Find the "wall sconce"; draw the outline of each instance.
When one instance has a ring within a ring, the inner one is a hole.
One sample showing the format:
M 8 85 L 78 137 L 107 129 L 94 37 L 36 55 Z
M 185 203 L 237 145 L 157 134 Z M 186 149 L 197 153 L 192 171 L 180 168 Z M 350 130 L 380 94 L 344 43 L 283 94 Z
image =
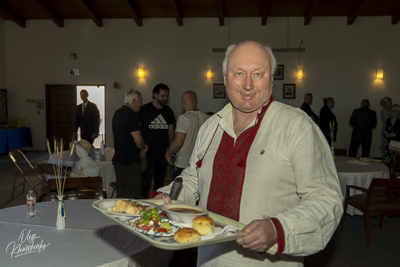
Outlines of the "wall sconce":
M 376 74 L 376 78 L 379 79 L 383 79 L 383 69 L 378 69 Z
M 303 76 L 303 69 L 302 68 L 298 68 L 297 75 L 297 79 L 302 80 Z
M 145 76 L 144 68 L 138 68 L 138 78 L 144 78 Z
M 211 79 L 212 77 L 212 71 L 213 70 L 209 69 L 208 68 L 207 73 L 206 75 L 207 79 Z

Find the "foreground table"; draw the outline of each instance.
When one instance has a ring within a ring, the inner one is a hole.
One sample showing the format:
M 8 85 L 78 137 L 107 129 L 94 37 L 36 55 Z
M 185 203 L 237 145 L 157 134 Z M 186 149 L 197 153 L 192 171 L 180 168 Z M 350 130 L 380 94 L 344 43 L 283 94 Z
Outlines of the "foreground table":
M 112 159 L 114 155 L 114 148 L 105 148 L 105 154 L 101 156 L 99 161 L 96 161 L 99 165 L 101 170 L 100 171 L 100 175 L 98 175 L 102 177 L 103 184 L 103 188 L 105 188 L 107 193 L 107 197 L 110 198 L 113 190 L 109 184 L 114 181 L 116 181 L 115 174 L 114 166 L 112 164 Z M 67 165 L 71 167 L 73 172 L 78 172 L 77 167 L 77 162 L 80 160 L 75 151 L 70 157 L 70 150 L 65 150 L 67 151 L 63 151 L 62 161 L 63 161 L 62 165 Z M 95 154 L 96 151 L 100 152 L 100 149 L 92 148 L 90 156 L 95 161 Z M 55 154 L 52 154 L 49 159 L 49 163 L 57 163 Z
M 338 156 L 335 157 L 335 163 L 342 192 L 344 197 L 346 193 L 346 185 L 354 185 L 366 188 L 368 188 L 373 178 L 389 178 L 390 174 L 388 169 L 386 165 L 381 163 L 365 164 L 359 164 L 350 162 L 355 159 L 353 158 Z M 347 213 L 351 215 L 362 215 L 363 213 L 357 210 L 353 206 L 347 208 Z M 361 192 L 357 191 L 351 190 L 350 195 L 358 194 Z
M 26 205 L 18 206 L 0 210 L 0 265 L 9 267 L 16 266 L 77 266 L 81 267 L 98 266 L 168 266 L 174 252 L 155 248 L 116 224 L 110 219 L 91 207 L 93 200 L 74 200 L 65 202 L 66 208 L 66 228 L 58 231 L 55 226 L 56 218 L 57 202 L 42 202 L 37 204 L 37 216 L 33 218 L 26 218 Z

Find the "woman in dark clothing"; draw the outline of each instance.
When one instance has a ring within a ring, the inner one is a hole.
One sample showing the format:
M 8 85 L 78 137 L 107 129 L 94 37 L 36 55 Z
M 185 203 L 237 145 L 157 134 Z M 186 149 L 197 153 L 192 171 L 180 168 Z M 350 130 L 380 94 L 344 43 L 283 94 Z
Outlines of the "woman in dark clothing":
M 337 126 L 336 116 L 335 116 L 331 110 L 334 108 L 335 102 L 333 98 L 332 97 L 328 97 L 323 99 L 325 105 L 321 108 L 319 116 L 319 126 L 321 130 L 325 136 L 327 140 L 329 145 L 333 148 L 333 142 L 336 142 Z
M 400 105 L 398 104 L 394 104 L 390 112 L 391 117 L 390 117 L 386 120 L 386 124 L 384 134 L 387 140 L 386 146 L 385 147 L 383 151 L 383 155 L 382 158 L 384 163 L 389 163 L 394 162 L 397 156 L 400 155 L 400 151 L 392 150 L 389 149 L 389 145 L 392 140 L 400 141 Z

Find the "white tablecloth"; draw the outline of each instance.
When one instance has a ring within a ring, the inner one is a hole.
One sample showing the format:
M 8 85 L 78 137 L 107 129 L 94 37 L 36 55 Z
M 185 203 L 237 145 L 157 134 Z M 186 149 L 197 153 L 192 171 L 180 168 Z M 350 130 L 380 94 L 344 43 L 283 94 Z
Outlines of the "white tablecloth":
M 156 248 L 132 234 L 90 206 L 94 200 L 73 200 L 65 201 L 66 213 L 66 228 L 62 230 L 56 230 L 57 201 L 43 202 L 37 204 L 37 216 L 32 218 L 26 218 L 26 205 L 18 206 L 0 210 L 0 266 L 15 267 L 27 266 L 32 267 L 41 266 L 77 266 L 81 267 L 104 266 L 168 266 L 174 252 Z M 33 243 L 34 247 L 31 253 L 18 252 L 18 245 L 24 249 Z
M 388 168 L 385 164 L 380 163 L 367 165 L 352 163 L 348 160 L 354 160 L 354 158 L 344 157 L 340 156 L 336 156 L 335 161 L 337 171 L 340 184 L 343 196 L 345 196 L 346 192 L 346 185 L 354 185 L 366 188 L 368 188 L 373 178 L 389 178 L 390 176 Z M 362 215 L 363 213 L 357 210 L 353 207 L 348 207 L 347 213 L 351 215 Z M 358 194 L 362 192 L 351 190 L 350 195 Z
M 113 189 L 109 184 L 114 181 L 116 181 L 115 174 L 114 166 L 112 164 L 112 160 L 114 153 L 114 148 L 105 148 L 105 154 L 101 156 L 100 161 L 96 161 L 100 166 L 101 170 L 100 175 L 102 178 L 103 184 L 103 188 L 105 188 L 107 193 L 107 198 L 111 198 L 111 196 Z M 79 161 L 79 157 L 74 153 L 70 158 L 70 150 L 65 150 L 67 151 L 63 151 L 63 155 L 62 159 L 63 161 L 62 165 L 67 165 L 71 167 L 73 172 L 78 172 L 77 167 L 77 162 Z M 52 154 L 49 159 L 49 163 L 57 163 L 55 154 Z M 95 160 L 95 151 L 100 151 L 99 147 L 96 149 L 92 148 L 91 155 L 92 159 Z M 116 197 L 116 194 L 113 195 Z

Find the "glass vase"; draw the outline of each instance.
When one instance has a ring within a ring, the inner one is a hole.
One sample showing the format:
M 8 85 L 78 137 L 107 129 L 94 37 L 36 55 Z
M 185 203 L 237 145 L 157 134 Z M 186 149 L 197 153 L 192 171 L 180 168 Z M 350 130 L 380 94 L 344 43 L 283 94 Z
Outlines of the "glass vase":
M 65 204 L 63 199 L 63 195 L 57 195 L 58 200 L 57 217 L 56 225 L 57 229 L 65 229 L 65 217 L 66 219 L 65 212 Z

